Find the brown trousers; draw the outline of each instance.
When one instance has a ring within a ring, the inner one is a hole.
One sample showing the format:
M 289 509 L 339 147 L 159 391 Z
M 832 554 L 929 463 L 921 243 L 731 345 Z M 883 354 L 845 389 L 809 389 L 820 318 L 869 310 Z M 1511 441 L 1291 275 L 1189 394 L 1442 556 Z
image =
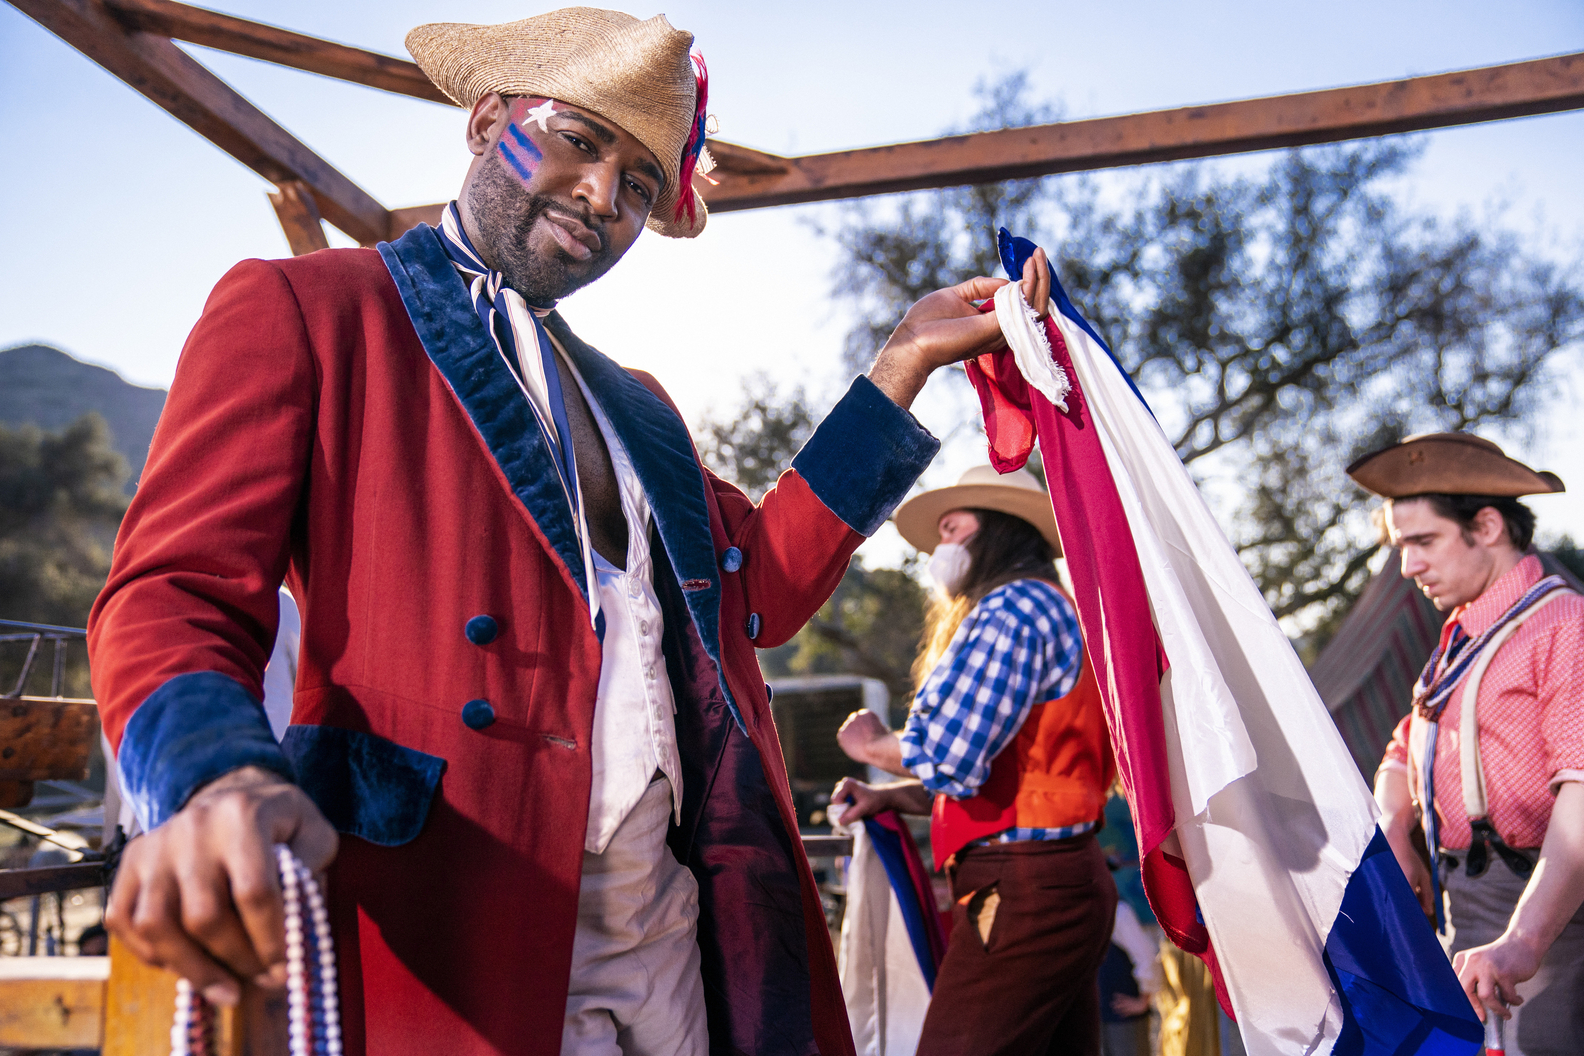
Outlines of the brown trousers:
M 917 1056 L 1100 1056 L 1101 1038 L 1097 973 L 1111 936 L 1118 895 L 1093 833 L 1069 840 L 980 845 L 959 853 L 947 871 L 954 900 L 952 931 L 917 1048 Z

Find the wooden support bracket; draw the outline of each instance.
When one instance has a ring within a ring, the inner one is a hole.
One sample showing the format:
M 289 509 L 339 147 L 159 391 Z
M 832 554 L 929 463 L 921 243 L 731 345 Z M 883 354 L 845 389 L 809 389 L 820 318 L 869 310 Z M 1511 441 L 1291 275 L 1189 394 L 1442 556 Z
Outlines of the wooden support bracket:
M 298 180 L 281 184 L 277 192 L 268 193 L 293 255 L 297 256 L 328 248 L 328 241 L 319 212 L 309 188 Z

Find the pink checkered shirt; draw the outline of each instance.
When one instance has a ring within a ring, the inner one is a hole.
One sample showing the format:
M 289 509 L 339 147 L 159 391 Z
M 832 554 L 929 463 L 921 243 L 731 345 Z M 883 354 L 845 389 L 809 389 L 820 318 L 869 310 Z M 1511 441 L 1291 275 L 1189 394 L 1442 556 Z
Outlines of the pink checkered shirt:
M 1557 598 L 1523 624 L 1497 654 L 1483 677 L 1477 703 L 1481 752 L 1491 821 L 1504 841 L 1514 847 L 1539 848 L 1546 833 L 1556 788 L 1565 781 L 1584 781 L 1584 596 Z M 1448 850 L 1467 849 L 1471 843 L 1470 821 L 1463 805 L 1460 758 L 1461 689 L 1455 689 L 1440 718 L 1435 757 L 1435 802 L 1440 821 L 1440 844 Z M 1529 554 L 1474 601 L 1453 611 L 1442 630 L 1442 644 L 1459 622 L 1470 637 L 1477 638 L 1544 575 L 1539 559 Z M 1426 725 L 1411 713 L 1399 723 L 1378 771 L 1407 770 L 1417 804 L 1419 794 L 1418 768 L 1422 765 Z

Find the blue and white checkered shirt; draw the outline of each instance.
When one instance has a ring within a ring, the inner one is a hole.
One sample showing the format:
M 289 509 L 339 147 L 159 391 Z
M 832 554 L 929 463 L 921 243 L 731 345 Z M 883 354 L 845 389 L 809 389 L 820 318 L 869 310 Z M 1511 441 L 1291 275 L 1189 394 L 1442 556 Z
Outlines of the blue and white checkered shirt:
M 1070 601 L 1049 582 L 1024 578 L 991 590 L 967 615 L 917 695 L 900 736 L 903 763 L 929 790 L 959 798 L 971 797 L 988 778 L 993 759 L 1014 739 L 1034 705 L 1069 694 L 1081 675 L 1083 644 L 1076 612 Z M 990 838 L 998 842 L 1067 838 L 1090 830 L 1093 822 L 1055 829 L 1013 828 Z

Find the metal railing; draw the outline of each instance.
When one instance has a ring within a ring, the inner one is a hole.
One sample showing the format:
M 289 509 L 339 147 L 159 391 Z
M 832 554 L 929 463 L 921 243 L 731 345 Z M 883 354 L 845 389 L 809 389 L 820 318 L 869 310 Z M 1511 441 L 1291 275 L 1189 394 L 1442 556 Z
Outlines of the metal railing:
M 10 692 L 0 694 L 0 699 L 15 699 L 21 696 L 44 643 L 54 643 L 53 667 L 50 696 L 60 698 L 64 686 L 66 650 L 70 641 L 86 639 L 86 629 L 0 619 L 0 643 L 29 642 L 29 646 L 18 680 Z

